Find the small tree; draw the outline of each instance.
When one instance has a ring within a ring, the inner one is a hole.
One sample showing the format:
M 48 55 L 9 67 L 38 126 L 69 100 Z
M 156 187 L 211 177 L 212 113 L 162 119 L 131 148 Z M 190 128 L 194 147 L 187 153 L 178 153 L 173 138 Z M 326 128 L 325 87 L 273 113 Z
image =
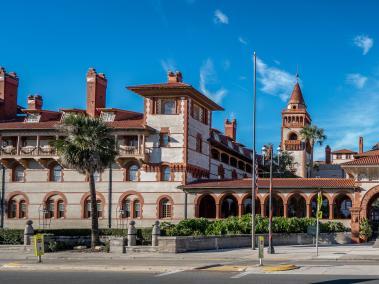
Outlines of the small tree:
M 311 161 L 310 165 L 312 168 L 313 162 L 313 156 L 314 146 L 316 143 L 320 145 L 321 146 L 326 139 L 327 139 L 327 137 L 324 133 L 324 129 L 320 128 L 319 128 L 315 125 L 308 125 L 303 128 L 300 132 L 300 136 L 305 140 L 305 142 L 310 144 L 311 146 Z M 308 164 L 306 168 L 310 168 Z
M 74 169 L 83 174 L 87 175 L 89 179 L 89 185 L 91 205 L 91 245 L 92 249 L 99 244 L 99 231 L 96 192 L 94 175 L 95 171 L 100 173 L 114 161 L 116 154 L 114 137 L 110 134 L 111 130 L 103 121 L 98 118 L 94 118 L 82 115 L 68 115 L 64 120 L 62 124 L 57 127 L 62 138 L 57 139 L 53 144 L 56 148 L 61 161 L 65 167 Z

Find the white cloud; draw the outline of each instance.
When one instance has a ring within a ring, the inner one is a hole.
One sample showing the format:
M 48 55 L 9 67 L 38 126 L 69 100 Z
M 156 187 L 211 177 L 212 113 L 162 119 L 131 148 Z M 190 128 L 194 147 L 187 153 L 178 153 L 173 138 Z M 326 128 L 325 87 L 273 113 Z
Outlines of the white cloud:
M 222 12 L 221 10 L 217 9 L 216 11 L 215 9 L 214 16 L 214 23 L 218 24 L 220 23 L 224 24 L 228 24 L 229 23 L 229 19 L 227 15 Z
M 161 67 L 163 68 L 165 72 L 171 71 L 175 71 L 177 70 L 175 61 L 172 59 L 163 59 L 159 62 L 161 63 Z
M 358 137 L 363 135 L 365 143 L 365 150 L 371 148 L 374 144 L 378 142 L 379 126 L 379 116 L 375 115 L 379 104 L 379 81 L 373 77 L 370 76 L 365 84 L 365 88 L 361 89 L 351 90 L 351 88 L 346 88 L 342 90 L 341 98 L 345 92 L 347 94 L 336 104 L 332 108 L 328 108 L 328 115 L 319 120 L 320 127 L 325 127 L 328 138 L 328 143 L 332 148 L 332 150 L 337 150 L 343 148 L 347 148 L 353 150 L 357 150 L 358 146 Z
M 240 37 L 242 36 L 238 37 L 238 41 L 243 44 L 246 45 L 247 45 L 247 41 L 242 37 Z
M 273 61 L 276 65 L 280 65 L 281 64 L 280 61 L 276 60 L 273 60 Z
M 352 74 L 347 74 L 346 78 L 346 82 L 349 84 L 354 86 L 359 89 L 363 88 L 366 83 L 368 78 L 358 73 L 350 73 Z
M 213 100 L 217 103 L 221 103 L 221 102 L 228 92 L 225 88 L 221 87 L 218 89 L 214 91 L 209 90 L 209 85 L 214 85 L 218 83 L 217 73 L 216 73 L 213 62 L 209 57 L 203 64 L 200 69 L 200 79 L 199 86 L 202 93 L 207 96 Z
M 229 70 L 231 65 L 231 61 L 227 59 L 223 62 L 223 68 L 225 71 Z
M 262 85 L 261 90 L 266 93 L 275 96 L 279 97 L 283 101 L 287 101 L 290 95 L 296 81 L 295 75 L 293 75 L 286 71 L 278 68 L 269 66 L 261 60 L 262 59 L 257 58 L 257 68 L 258 80 Z
M 356 46 L 362 49 L 363 53 L 363 55 L 366 55 L 372 47 L 374 43 L 374 40 L 368 36 L 366 35 L 359 35 L 355 37 L 353 41 Z

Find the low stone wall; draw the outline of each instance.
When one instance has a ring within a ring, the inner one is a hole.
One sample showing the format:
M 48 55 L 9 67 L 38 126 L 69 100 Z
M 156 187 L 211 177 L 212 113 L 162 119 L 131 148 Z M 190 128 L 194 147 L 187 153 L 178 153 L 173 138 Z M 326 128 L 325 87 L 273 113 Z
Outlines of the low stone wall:
M 158 252 L 179 253 L 191 251 L 210 250 L 225 249 L 245 247 L 251 246 L 251 235 L 228 235 L 224 236 L 191 236 L 163 237 L 159 237 Z M 315 238 L 311 235 L 304 233 L 299 233 L 297 234 L 273 234 L 273 245 L 300 245 L 315 244 Z M 342 233 L 320 233 L 319 244 L 344 244 L 351 243 L 351 232 L 344 232 Z M 268 245 L 268 234 L 262 234 L 265 238 L 265 245 Z M 262 235 L 257 234 L 257 237 Z
M 62 244 L 67 248 L 71 248 L 75 246 L 85 246 L 89 247 L 91 244 L 91 237 L 89 236 L 58 236 L 50 235 L 46 234 L 44 238 L 45 245 L 46 247 L 49 243 L 50 242 L 56 242 L 60 244 Z M 106 236 L 100 236 L 100 241 L 103 243 L 109 241 L 111 246 L 111 250 L 112 252 L 112 248 L 115 252 L 122 252 L 125 244 L 125 239 L 127 239 L 122 237 Z

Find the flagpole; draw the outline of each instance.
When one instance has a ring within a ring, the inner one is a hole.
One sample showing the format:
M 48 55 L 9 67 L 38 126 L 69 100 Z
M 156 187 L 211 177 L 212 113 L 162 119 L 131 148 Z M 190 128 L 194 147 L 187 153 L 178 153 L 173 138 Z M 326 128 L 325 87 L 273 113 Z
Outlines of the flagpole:
M 255 50 L 253 55 L 254 61 L 254 69 L 253 96 L 253 147 L 253 151 L 252 172 L 252 225 L 252 249 L 254 250 L 256 249 L 255 242 L 255 212 L 256 208 L 255 204 L 256 196 L 256 178 L 257 180 L 256 173 L 256 53 Z

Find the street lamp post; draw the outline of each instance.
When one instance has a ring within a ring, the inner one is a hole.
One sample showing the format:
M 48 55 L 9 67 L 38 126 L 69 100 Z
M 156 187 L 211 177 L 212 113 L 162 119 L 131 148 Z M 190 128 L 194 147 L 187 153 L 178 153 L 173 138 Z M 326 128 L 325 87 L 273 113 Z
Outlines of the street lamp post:
M 251 214 L 252 218 L 252 249 L 254 250 L 256 249 L 255 240 L 255 212 L 256 208 L 255 204 L 256 194 L 256 178 L 257 180 L 256 171 L 256 54 L 255 51 L 253 56 L 254 60 L 254 82 L 253 103 L 253 138 L 252 136 L 253 144 L 253 150 L 252 171 L 252 210 Z
M 275 252 L 274 247 L 272 243 L 272 224 L 273 210 L 272 206 L 273 178 L 273 147 L 274 146 L 270 145 L 268 147 L 266 146 L 265 145 L 262 149 L 262 153 L 264 157 L 265 158 L 270 161 L 270 166 L 269 187 L 269 231 L 268 248 L 267 252 L 270 254 L 274 254 Z M 280 147 L 278 147 L 278 166 L 279 168 L 280 158 Z

